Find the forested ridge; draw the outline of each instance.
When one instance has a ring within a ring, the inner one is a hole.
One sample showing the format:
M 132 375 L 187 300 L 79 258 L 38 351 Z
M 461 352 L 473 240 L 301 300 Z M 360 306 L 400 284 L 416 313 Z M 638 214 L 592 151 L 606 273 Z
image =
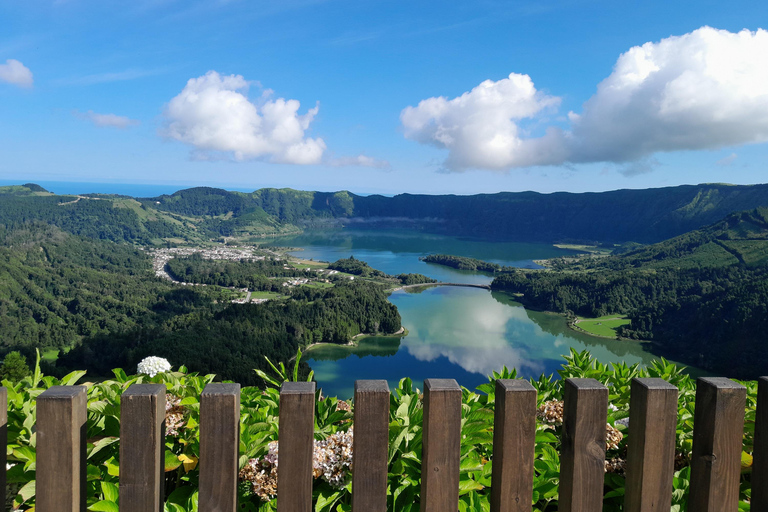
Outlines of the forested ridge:
M 565 193 L 505 192 L 464 196 L 399 194 L 393 197 L 376 195 L 362 196 L 347 192 L 319 192 L 269 188 L 247 193 L 208 187 L 198 187 L 152 198 L 131 198 L 111 195 L 67 196 L 52 195 L 34 184 L 0 188 L 0 223 L 40 220 L 54 224 L 67 231 L 89 237 L 145 244 L 200 242 L 221 237 L 232 237 L 253 241 L 263 236 L 296 233 L 305 228 L 348 225 L 363 228 L 405 228 L 452 235 L 532 242 L 658 242 L 711 224 L 734 212 L 768 206 L 768 185 L 739 186 L 720 184 L 689 185 L 645 190 L 621 190 L 597 193 Z
M 730 375 L 753 377 L 764 371 L 768 358 L 765 351 L 768 329 L 768 209 L 757 209 L 731 215 L 714 225 L 659 243 L 614 256 L 585 258 L 578 261 L 555 260 L 553 270 L 536 271 L 518 270 L 495 277 L 491 288 L 522 294 L 521 300 L 528 306 L 551 311 L 595 317 L 610 314 L 628 315 L 631 325 L 620 328 L 619 334 L 624 337 L 654 341 L 664 354 L 690 364 Z
M 139 328 L 119 336 L 98 336 L 80 345 L 61 358 L 60 366 L 72 368 L 87 368 L 103 375 L 123 361 L 136 362 L 149 355 L 165 357 L 175 365 L 183 364 L 191 369 L 211 373 L 248 385 L 261 384 L 253 368 L 268 370 L 264 357 L 277 361 L 287 361 L 296 354 L 297 348 L 316 342 L 344 343 L 358 333 L 391 333 L 400 329 L 400 317 L 395 306 L 388 302 L 384 290 L 370 283 L 348 282 L 323 290 L 296 288 L 290 300 L 267 302 L 263 304 L 230 305 L 220 310 L 203 309 L 176 317 L 160 325 Z
M 150 255 L 134 246 L 74 235 L 49 224 L 31 222 L 25 225 L 0 226 L 0 356 L 17 349 L 34 361 L 34 350 L 60 349 L 62 353 L 51 372 L 62 373 L 70 369 L 87 369 L 96 375 L 108 375 L 112 367 L 131 367 L 147 355 L 165 356 L 176 366 L 183 364 L 191 369 L 248 384 L 258 384 L 253 368 L 268 369 L 264 355 L 275 361 L 286 361 L 295 355 L 297 348 L 316 341 L 345 342 L 358 333 L 395 332 L 401 327 L 396 307 L 388 302 L 383 288 L 368 282 L 342 282 L 326 290 L 294 289 L 289 299 L 257 305 L 230 304 L 228 295 L 218 287 L 182 287 L 154 276 Z M 283 263 L 265 260 L 245 264 L 247 268 L 239 274 L 233 271 L 241 262 L 206 262 L 226 265 L 220 270 L 232 270 L 234 279 L 244 278 L 246 270 L 262 283 L 272 277 L 300 272 L 285 269 Z

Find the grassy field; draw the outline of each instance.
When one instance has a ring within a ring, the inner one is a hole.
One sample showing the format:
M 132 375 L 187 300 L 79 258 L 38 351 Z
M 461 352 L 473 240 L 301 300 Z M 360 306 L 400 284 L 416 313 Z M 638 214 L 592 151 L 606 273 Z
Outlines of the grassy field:
M 41 354 L 41 359 L 44 360 L 51 362 L 55 362 L 58 358 L 59 354 L 59 350 L 57 349 L 50 349 L 43 351 Z
M 595 318 L 586 318 L 578 317 L 576 325 L 581 330 L 597 336 L 614 338 L 617 336 L 616 329 L 623 325 L 627 325 L 631 322 L 628 318 L 617 315 L 606 315 L 606 316 Z
M 280 293 L 265 291 L 254 291 L 251 295 L 251 299 L 274 299 L 280 297 Z
M 334 286 L 334 285 L 335 284 L 331 283 L 313 281 L 303 285 L 304 286 L 312 288 L 330 288 Z

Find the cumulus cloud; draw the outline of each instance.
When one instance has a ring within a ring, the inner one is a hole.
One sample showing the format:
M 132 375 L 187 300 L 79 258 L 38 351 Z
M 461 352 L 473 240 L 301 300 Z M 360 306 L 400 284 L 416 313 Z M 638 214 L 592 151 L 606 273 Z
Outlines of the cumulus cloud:
M 422 101 L 415 107 L 409 106 L 402 111 L 400 117 L 405 136 L 422 143 L 449 149 L 449 156 L 444 165 L 451 170 L 464 170 L 469 168 L 502 169 L 559 162 L 563 160 L 563 155 L 550 154 L 543 150 L 554 145 L 553 141 L 561 139 L 560 133 L 553 129 L 541 138 L 525 138 L 525 134 L 518 124 L 520 120 L 533 117 L 546 109 L 558 106 L 561 99 L 538 92 L 529 76 L 513 73 L 507 78 L 497 81 L 486 80 L 470 91 L 456 98 L 434 97 Z
M 642 161 L 657 152 L 709 149 L 768 141 L 768 39 L 768 30 L 732 32 L 703 27 L 690 33 L 634 47 L 619 57 L 611 74 L 597 86 L 597 91 L 583 106 L 581 114 L 569 112 L 569 129 L 561 131 L 551 126 L 542 137 L 527 137 L 521 133 L 520 119 L 540 118 L 544 108 L 558 104 L 558 98 L 541 95 L 526 75 L 510 75 L 509 83 L 487 81 L 456 99 L 431 98 L 402 111 L 401 117 L 406 137 L 449 149 L 445 166 L 452 171 L 469 168 L 500 169 L 538 165 L 597 162 L 642 162 L 639 166 L 629 167 L 629 175 L 651 169 Z
M 19 61 L 14 59 L 8 59 L 5 64 L 0 64 L 0 81 L 10 83 L 18 86 L 28 88 L 33 86 L 33 75 L 31 71 Z
M 124 116 L 115 115 L 110 113 L 106 114 L 97 113 L 90 110 L 84 113 L 75 111 L 74 114 L 78 118 L 92 122 L 95 125 L 99 127 L 110 127 L 123 129 L 140 124 L 138 120 L 134 120 Z
M 270 99 L 272 91 L 267 90 L 256 103 L 247 98 L 249 83 L 240 75 L 223 76 L 212 70 L 203 76 L 189 80 L 183 90 L 169 102 L 164 111 L 167 125 L 162 132 L 165 136 L 192 145 L 199 152 L 222 152 L 231 155 L 235 160 L 264 159 L 279 163 L 304 164 L 315 164 L 320 162 L 326 146 L 323 139 L 304 137 L 319 109 L 318 104 L 302 115 L 298 114 L 300 104 L 298 100 L 278 98 L 274 100 Z

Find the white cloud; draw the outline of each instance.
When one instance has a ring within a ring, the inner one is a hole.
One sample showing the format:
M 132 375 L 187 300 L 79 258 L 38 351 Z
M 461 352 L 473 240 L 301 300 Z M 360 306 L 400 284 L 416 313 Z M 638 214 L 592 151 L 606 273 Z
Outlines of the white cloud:
M 521 119 L 532 118 L 544 110 L 559 105 L 561 99 L 546 95 L 536 90 L 529 76 L 512 73 L 509 77 L 495 82 L 486 80 L 470 91 L 450 100 L 444 97 L 434 97 L 421 101 L 417 107 L 408 107 L 403 110 L 400 117 L 406 137 L 422 143 L 449 149 L 449 155 L 444 165 L 451 170 L 464 170 L 470 168 L 503 169 L 548 163 L 559 163 L 563 156 L 542 152 L 543 148 L 552 146 L 552 141 L 562 138 L 554 129 L 544 137 L 536 139 L 526 138 L 518 123 Z
M 110 113 L 106 114 L 97 113 L 90 110 L 88 112 L 82 113 L 76 111 L 74 114 L 78 118 L 90 121 L 95 125 L 99 127 L 111 127 L 123 129 L 140 124 L 139 120 L 134 120 L 124 116 L 115 115 Z
M 431 98 L 404 110 L 401 115 L 406 137 L 450 149 L 445 165 L 450 171 L 469 168 L 500 169 L 538 165 L 597 162 L 641 162 L 638 166 L 628 166 L 628 176 L 652 168 L 641 163 L 656 152 L 709 149 L 768 141 L 768 30 L 732 32 L 703 27 L 690 33 L 631 48 L 619 57 L 611 74 L 598 85 L 596 94 L 584 103 L 581 114 L 569 112 L 570 130 L 561 131 L 551 126 L 544 137 L 529 138 L 522 133 L 518 120 L 525 118 L 540 118 L 545 107 L 556 105 L 559 99 L 541 95 L 526 75 L 510 75 L 509 83 L 487 81 L 456 99 Z
M 715 161 L 716 165 L 723 166 L 730 166 L 737 158 L 738 157 L 736 153 L 731 153 L 731 154 L 721 159 L 716 162 Z
M 319 108 L 318 104 L 302 115 L 298 114 L 300 104 L 298 100 L 280 98 L 270 101 L 271 91 L 267 90 L 255 104 L 247 96 L 249 84 L 241 75 L 220 76 L 216 71 L 210 71 L 203 76 L 189 80 L 181 93 L 172 99 L 163 111 L 168 124 L 162 135 L 193 145 L 199 151 L 225 152 L 238 161 L 258 158 L 280 163 L 303 164 L 315 164 L 320 162 L 326 146 L 323 139 L 304 137 Z
M 348 166 L 359 167 L 365 167 L 381 169 L 390 169 L 391 167 L 389 161 L 375 159 L 375 158 L 360 154 L 361 155 L 333 158 L 328 160 L 328 164 L 335 167 L 344 167 Z
M 620 56 L 611 75 L 598 85 L 597 93 L 585 103 L 581 116 L 572 116 L 571 162 L 636 160 L 656 152 L 720 148 L 725 146 L 768 141 L 768 32 L 763 30 L 734 33 L 709 27 L 703 27 L 689 34 L 635 47 Z
M 27 88 L 32 87 L 33 83 L 33 75 L 31 71 L 19 61 L 14 59 L 8 59 L 5 64 L 0 64 L 0 81 L 9 83 Z

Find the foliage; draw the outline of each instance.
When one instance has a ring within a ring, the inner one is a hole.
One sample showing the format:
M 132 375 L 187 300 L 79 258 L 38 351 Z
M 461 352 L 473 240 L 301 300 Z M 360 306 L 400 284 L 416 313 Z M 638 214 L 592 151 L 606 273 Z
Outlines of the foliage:
M 618 329 L 619 336 L 654 341 L 660 351 L 666 355 L 715 372 L 750 378 L 758 377 L 768 363 L 764 348 L 765 333 L 768 328 L 768 266 L 759 262 L 768 261 L 768 209 L 737 213 L 714 225 L 666 241 L 608 257 L 555 262 L 554 270 L 518 270 L 495 277 L 492 289 L 522 294 L 521 303 L 534 308 L 591 317 L 613 314 L 628 317 L 631 323 Z
M 5 357 L 0 368 L 0 379 L 4 380 L 8 380 L 12 382 L 18 382 L 22 379 L 30 374 L 30 369 L 24 357 L 17 351 L 10 351 Z
M 263 356 L 287 362 L 299 347 L 318 341 L 344 343 L 358 333 L 391 333 L 400 329 L 400 316 L 382 288 L 372 283 L 343 281 L 329 289 L 296 289 L 288 300 L 254 304 L 231 304 L 228 295 L 218 287 L 182 287 L 154 276 L 151 257 L 135 247 L 74 236 L 51 226 L 37 223 L 0 231 L 0 356 L 14 350 L 33 358 L 35 348 L 61 350 L 55 369 L 47 370 L 58 375 L 74 370 L 86 369 L 94 375 L 109 376 L 112 368 L 134 366 L 145 356 L 156 355 L 203 373 L 215 373 L 246 385 L 256 383 L 253 368 L 267 369 Z M 234 279 L 260 280 L 269 284 L 263 288 L 286 290 L 269 275 L 306 272 L 283 268 L 285 263 L 271 260 L 224 263 Z M 178 261 L 191 267 L 192 276 L 225 279 L 216 273 L 219 263 L 193 257 Z
M 429 277 L 422 274 L 416 273 L 409 273 L 407 274 L 400 274 L 394 277 L 400 280 L 402 285 L 408 285 L 421 284 L 434 283 L 438 280 Z
M 329 269 L 364 277 L 387 277 L 386 274 L 369 266 L 366 262 L 354 258 L 354 256 L 350 256 L 349 258 L 342 258 L 328 265 Z
M 282 280 L 270 279 L 277 277 L 305 277 L 309 273 L 295 268 L 286 268 L 286 261 L 273 258 L 267 258 L 259 260 L 242 260 L 238 261 L 205 259 L 198 253 L 186 257 L 173 258 L 167 262 L 166 267 L 169 273 L 179 281 L 239 288 L 246 288 L 253 290 L 282 292 Z
M 258 384 L 253 368 L 268 370 L 264 357 L 287 362 L 296 352 L 297 348 L 316 342 L 345 343 L 358 333 L 392 333 L 401 328 L 401 319 L 396 307 L 388 301 L 384 289 L 372 283 L 344 281 L 331 288 L 298 287 L 291 292 L 291 299 L 283 301 L 272 300 L 261 304 L 232 304 L 216 309 L 197 309 L 189 313 L 176 315 L 159 325 L 143 327 L 117 335 L 106 335 L 90 338 L 61 357 L 57 365 L 71 369 L 82 368 L 104 376 L 114 366 L 134 365 L 144 357 L 154 355 L 166 358 L 175 366 L 182 364 L 195 371 L 214 373 L 245 385 Z
M 176 431 L 166 436 L 166 512 L 196 511 L 199 452 L 199 398 L 204 387 L 215 379 L 213 375 L 199 376 L 182 367 L 176 372 L 162 373 L 151 379 L 145 375 L 128 376 L 121 370 L 114 370 L 114 379 L 98 383 L 86 383 L 88 398 L 87 469 L 89 510 L 116 510 L 119 488 L 119 397 L 131 384 L 151 382 L 166 384 L 169 402 L 173 404 L 165 419 L 174 423 Z M 635 377 L 662 377 L 680 389 L 676 448 L 677 452 L 672 511 L 686 510 L 690 471 L 688 460 L 691 451 L 695 392 L 694 381 L 676 366 L 662 359 L 645 368 L 623 364 L 602 365 L 585 352 L 570 352 L 556 379 L 549 375 L 531 381 L 537 391 L 538 405 L 562 399 L 562 378 L 583 377 L 599 379 L 609 390 L 608 424 L 624 434 L 618 445 L 606 452 L 611 464 L 605 478 L 604 512 L 621 511 L 625 480 L 621 468 L 629 432 L 623 421 L 629 416 L 630 380 Z M 388 510 L 412 511 L 419 510 L 423 410 L 422 395 L 409 379 L 402 379 L 391 395 L 389 437 Z M 503 368 L 474 392 L 462 389 L 462 425 L 460 495 L 460 511 L 488 511 L 491 478 L 493 419 L 496 378 L 516 378 L 516 371 Z M 34 506 L 35 450 L 35 398 L 51 385 L 73 385 L 83 378 L 84 372 L 74 372 L 59 380 L 42 375 L 37 364 L 34 374 L 15 384 L 5 380 L 9 402 L 8 427 L 10 468 L 7 481 L 18 489 L 15 504 L 25 509 Z M 271 372 L 257 371 L 267 388 L 244 387 L 241 391 L 240 470 L 252 459 L 266 456 L 271 442 L 278 440 L 279 386 L 283 381 L 300 379 L 300 352 L 292 368 L 270 362 Z M 537 421 L 533 494 L 534 510 L 541 512 L 557 510 L 561 427 L 541 418 Z M 318 398 L 315 419 L 315 440 L 323 440 L 350 428 L 352 415 L 345 404 L 334 397 Z M 748 390 L 740 500 L 740 509 L 748 506 L 756 401 L 756 382 L 745 382 Z M 317 512 L 349 511 L 351 484 L 335 488 L 321 478 L 315 480 L 313 492 Z M 276 501 L 261 501 L 248 484 L 239 486 L 241 510 L 275 511 Z
M 508 267 L 502 267 L 501 265 L 473 258 L 458 256 L 443 254 L 431 254 L 419 259 L 429 263 L 433 263 L 447 266 L 461 270 L 480 271 L 493 273 L 512 270 Z

